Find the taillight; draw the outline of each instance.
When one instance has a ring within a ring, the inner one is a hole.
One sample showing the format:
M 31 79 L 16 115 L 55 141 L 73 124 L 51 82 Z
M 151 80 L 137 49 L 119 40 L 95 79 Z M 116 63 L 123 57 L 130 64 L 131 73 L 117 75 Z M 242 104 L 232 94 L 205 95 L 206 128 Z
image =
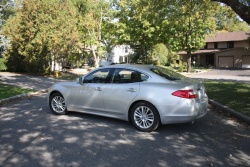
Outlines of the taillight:
M 190 99 L 197 98 L 197 94 L 192 90 L 178 90 L 174 92 L 171 94 L 178 97 Z

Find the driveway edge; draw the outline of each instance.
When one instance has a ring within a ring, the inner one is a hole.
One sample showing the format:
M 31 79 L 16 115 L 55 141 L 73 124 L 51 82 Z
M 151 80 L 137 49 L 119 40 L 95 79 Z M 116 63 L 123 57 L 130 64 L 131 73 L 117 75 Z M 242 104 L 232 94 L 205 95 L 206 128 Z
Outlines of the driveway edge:
M 0 100 L 0 106 L 4 104 L 8 103 L 12 101 L 18 100 L 24 98 L 30 97 L 41 94 L 49 92 L 48 91 L 48 89 L 44 89 L 36 92 L 28 93 L 26 93 L 14 96 L 4 99 Z
M 217 102 L 211 99 L 209 99 L 209 103 L 214 106 L 219 108 L 221 111 L 228 113 L 233 116 L 245 122 L 250 125 L 250 117 L 249 117 L 238 112 L 232 109 Z

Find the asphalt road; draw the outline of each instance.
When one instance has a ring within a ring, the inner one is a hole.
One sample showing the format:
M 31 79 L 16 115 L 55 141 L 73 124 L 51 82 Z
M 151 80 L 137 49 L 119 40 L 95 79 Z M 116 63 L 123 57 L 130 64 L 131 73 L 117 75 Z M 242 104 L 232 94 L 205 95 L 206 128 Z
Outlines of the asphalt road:
M 250 69 L 211 69 L 205 72 L 195 73 L 190 74 L 184 73 L 184 75 L 185 75 L 192 78 L 207 79 L 212 80 L 229 81 L 238 82 L 249 83 L 250 85 Z
M 193 124 L 178 124 L 166 125 L 151 133 L 144 133 L 136 130 L 130 123 L 123 121 L 84 114 L 72 113 L 66 116 L 56 116 L 51 113 L 46 103 L 46 99 L 45 95 L 41 95 L 3 105 L 0 108 L 0 166 L 31 167 L 37 166 L 51 167 L 56 166 L 69 167 L 78 167 L 82 166 L 93 167 L 107 167 L 111 166 L 128 167 L 181 166 L 224 166 L 228 167 L 233 166 L 250 166 L 250 127 L 239 123 L 233 119 L 221 115 L 211 111 L 204 117 L 198 120 Z
M 0 72 L 0 83 L 16 86 L 18 86 L 24 88 L 28 88 L 32 89 L 37 90 L 37 91 L 46 89 L 53 85 L 55 83 L 64 80 L 59 80 L 54 78 L 39 76 L 29 75 L 21 74 L 6 72 Z

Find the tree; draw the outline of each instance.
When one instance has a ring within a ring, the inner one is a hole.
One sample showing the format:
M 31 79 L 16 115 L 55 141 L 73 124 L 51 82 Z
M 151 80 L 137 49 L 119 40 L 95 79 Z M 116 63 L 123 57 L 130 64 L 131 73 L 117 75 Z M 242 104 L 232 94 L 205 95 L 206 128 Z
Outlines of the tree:
M 238 31 L 248 31 L 249 29 L 249 27 L 247 23 L 239 19 L 239 18 L 235 12 L 229 7 L 227 5 L 223 5 L 221 4 L 216 6 L 215 14 L 216 24 L 216 30 L 219 31 L 225 31 L 229 32 Z
M 249 25 L 250 23 L 250 1 L 248 0 L 211 0 L 211 1 L 224 3 L 225 4 L 229 6 L 233 9 L 235 13 L 239 15 L 241 18 L 242 19 L 248 23 Z
M 116 14 L 117 20 L 117 24 L 120 29 L 117 34 L 120 40 L 119 41 L 120 44 L 126 44 L 130 45 L 135 49 L 136 49 L 141 56 L 141 63 L 147 63 L 147 55 L 150 50 L 161 40 L 160 35 L 160 27 L 164 17 L 161 11 L 163 11 L 166 1 L 159 2 L 154 0 L 136 0 L 130 1 L 124 0 L 116 1 L 114 9 L 118 12 Z
M 7 64 L 10 70 L 14 71 L 33 72 L 39 73 L 50 72 L 52 68 L 52 61 L 57 61 L 66 57 L 73 49 L 73 47 L 77 40 L 76 17 L 76 12 L 71 1 L 49 0 L 39 1 L 41 0 L 23 0 L 21 4 L 17 4 L 17 13 L 8 19 L 3 29 L 3 33 L 11 40 L 11 46 L 7 49 L 6 56 L 8 60 Z
M 91 52 L 93 56 L 95 68 L 99 66 L 99 58 L 102 53 L 103 53 L 102 44 L 102 34 L 103 20 L 106 16 L 109 10 L 109 4 L 107 1 L 103 0 L 79 0 L 77 1 L 76 2 L 76 6 L 78 10 L 78 29 L 80 32 L 80 40 L 82 43 L 81 51 L 82 49 L 83 53 L 85 51 Z
M 2 36 L 2 28 L 8 18 L 15 13 L 12 1 L 8 0 L 1 0 L 0 3 L 0 59 L 2 56 L 3 52 L 5 49 L 8 43 L 8 38 L 7 40 L 3 34 Z M 3 65 L 3 60 L 2 63 Z
M 157 44 L 153 47 L 151 55 L 152 59 L 152 61 L 154 64 L 161 65 L 166 65 L 166 64 L 168 60 L 168 58 L 169 52 L 167 48 L 164 44 L 160 43 L 161 44 Z
M 187 63 L 187 71 L 190 72 L 191 70 L 191 52 L 200 49 L 205 43 L 205 35 L 209 34 L 215 30 L 215 21 L 212 16 L 214 12 L 213 13 L 214 6 L 206 0 L 184 0 L 180 1 L 174 1 L 173 5 L 169 7 L 168 13 L 166 14 L 167 18 L 164 23 L 165 27 L 165 32 L 168 46 L 171 46 L 171 49 L 175 51 L 186 51 L 188 56 Z

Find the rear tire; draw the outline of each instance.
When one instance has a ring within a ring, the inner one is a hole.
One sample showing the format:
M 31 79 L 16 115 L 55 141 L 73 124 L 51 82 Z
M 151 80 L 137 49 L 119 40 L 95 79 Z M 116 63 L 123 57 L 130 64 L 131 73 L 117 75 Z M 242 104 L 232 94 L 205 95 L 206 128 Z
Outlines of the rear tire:
M 131 110 L 130 119 L 134 126 L 141 131 L 148 132 L 150 132 L 158 128 L 160 124 L 160 118 L 159 114 L 157 110 L 152 104 L 145 102 L 139 102 L 134 105 Z
M 49 102 L 49 105 L 52 112 L 57 115 L 64 115 L 68 113 L 66 105 L 65 100 L 61 93 L 57 92 L 58 93 L 53 93 L 55 94 L 51 95 Z

